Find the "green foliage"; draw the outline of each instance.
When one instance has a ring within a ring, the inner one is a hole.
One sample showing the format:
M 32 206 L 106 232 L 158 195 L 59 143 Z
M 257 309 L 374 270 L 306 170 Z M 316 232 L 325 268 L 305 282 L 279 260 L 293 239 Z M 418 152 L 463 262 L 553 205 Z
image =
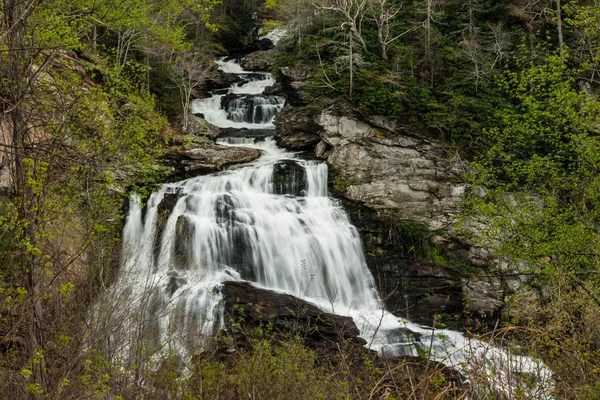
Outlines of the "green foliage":
M 600 165 L 595 155 L 600 144 L 594 132 L 595 127 L 600 121 L 600 106 L 584 93 L 575 90 L 573 72 L 555 56 L 548 56 L 540 63 L 523 60 L 516 60 L 515 69 L 506 73 L 500 84 L 513 103 L 512 107 L 506 108 L 499 113 L 500 125 L 485 132 L 490 145 L 486 153 L 479 157 L 474 165 L 474 183 L 484 189 L 484 196 L 473 195 L 471 206 L 493 221 L 489 230 L 492 236 L 503 235 L 499 248 L 502 253 L 531 264 L 532 269 L 553 273 L 557 270 L 579 272 L 594 268 L 598 238 L 594 227 L 597 223 L 597 172 Z M 549 262 L 539 262 L 548 258 Z
M 522 48 L 524 56 L 515 58 L 497 84 L 509 102 L 497 112 L 498 125 L 483 131 L 487 149 L 475 159 L 471 178 L 474 188 L 464 204 L 469 212 L 465 222 L 467 227 L 477 226 L 478 233 L 473 239 L 488 247 L 514 267 L 533 275 L 532 290 L 517 295 L 510 314 L 514 317 L 510 325 L 525 324 L 531 331 L 515 333 L 515 340 L 524 342 L 552 367 L 568 396 L 587 398 L 596 390 L 596 376 L 600 339 L 595 328 L 599 304 L 598 256 L 600 248 L 598 202 L 599 140 L 596 130 L 600 120 L 600 105 L 586 93 L 577 89 L 576 78 L 580 71 L 572 66 L 568 51 L 561 55 L 549 54 L 546 48 L 540 47 L 531 52 Z M 579 374 L 573 374 L 574 365 L 579 365 Z
M 404 110 L 402 99 L 402 89 L 395 81 L 387 80 L 378 70 L 365 70 L 363 69 L 357 72 L 355 83 L 356 87 L 355 94 L 358 107 L 362 110 L 369 113 L 375 113 L 379 115 L 385 115 L 397 119 L 401 117 Z

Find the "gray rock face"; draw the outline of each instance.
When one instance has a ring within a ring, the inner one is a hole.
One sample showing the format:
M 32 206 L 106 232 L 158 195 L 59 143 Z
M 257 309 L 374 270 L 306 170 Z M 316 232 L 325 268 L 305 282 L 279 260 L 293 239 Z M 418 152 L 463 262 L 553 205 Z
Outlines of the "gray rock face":
M 367 249 L 367 262 L 378 279 L 389 309 L 418 322 L 431 324 L 435 314 L 443 314 L 447 320 L 464 326 L 465 314 L 491 324 L 499 316 L 506 297 L 514 293 L 529 279 L 519 273 L 522 266 L 509 265 L 490 251 L 456 236 L 456 224 L 461 212 L 460 202 L 468 187 L 461 178 L 470 166 L 453 155 L 439 142 L 415 135 L 395 122 L 379 117 L 365 117 L 365 121 L 346 115 L 348 110 L 336 111 L 330 108 L 321 114 L 318 121 L 322 128 L 320 135 L 323 141 L 315 148 L 315 155 L 326 159 L 336 176 L 334 186 L 346 198 L 367 208 L 354 210 L 353 221 L 362 233 Z M 464 267 L 485 270 L 483 277 L 473 278 L 469 272 L 452 271 L 453 267 L 448 259 L 440 259 L 437 266 L 431 261 L 414 261 L 406 252 L 410 250 L 389 239 L 398 224 L 422 224 L 430 232 L 432 245 L 460 259 L 458 269 Z M 475 238 L 482 227 L 472 226 Z
M 314 122 L 313 118 L 308 115 L 305 109 L 288 106 L 278 113 L 275 119 L 276 130 L 277 132 L 275 138 L 278 145 L 282 147 L 296 150 L 301 149 L 311 148 L 322 140 L 318 134 L 320 127 Z
M 374 210 L 379 210 L 392 213 L 401 219 L 421 222 L 433 230 L 447 228 L 460 210 L 458 203 L 465 191 L 466 186 L 460 182 L 460 175 L 466 171 L 466 165 L 450 158 L 441 144 L 404 135 L 396 136 L 390 132 L 347 116 L 337 116 L 327 112 L 321 115 L 319 121 L 322 127 L 321 138 L 333 148 L 327 159 L 329 164 L 336 170 L 339 179 L 338 186 L 342 187 L 344 196 L 352 200 L 359 201 Z
M 196 137 L 207 138 L 213 140 L 217 138 L 222 132 L 219 128 L 209 123 L 203 118 L 201 116 L 192 114 L 187 117 L 189 118 L 188 125 L 189 123 L 188 130 L 190 137 Z
M 304 93 L 308 87 L 312 76 L 317 67 L 316 65 L 300 63 L 293 67 L 284 67 L 280 68 L 276 75 L 277 80 L 276 89 L 276 94 L 285 96 L 288 104 L 296 106 L 305 104 L 302 98 Z
M 274 64 L 275 60 L 275 54 L 273 50 L 261 50 L 249 54 L 245 56 L 241 63 L 242 68 L 249 71 L 269 71 Z

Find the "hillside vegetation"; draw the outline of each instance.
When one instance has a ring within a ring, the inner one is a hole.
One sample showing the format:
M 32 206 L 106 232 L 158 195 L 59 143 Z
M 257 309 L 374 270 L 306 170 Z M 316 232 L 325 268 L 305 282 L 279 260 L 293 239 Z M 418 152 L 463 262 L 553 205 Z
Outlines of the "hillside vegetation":
M 292 329 L 287 335 L 272 335 L 269 327 L 248 333 L 240 342 L 222 337 L 187 361 L 176 359 L 164 343 L 153 343 L 141 335 L 127 345 L 135 351 L 127 361 L 115 355 L 123 344 L 112 342 L 111 330 L 120 323 L 116 299 L 101 304 L 102 319 L 95 319 L 97 300 L 114 279 L 119 264 L 124 195 L 133 189 L 142 194 L 164 177 L 156 164 L 158 150 L 173 131 L 186 132 L 190 103 L 214 72 L 213 57 L 242 47 L 262 15 L 268 15 L 267 27 L 283 24 L 289 35 L 279 50 L 277 68 L 306 64 L 315 71 L 303 101 L 315 113 L 337 102 L 349 103 L 358 113 L 385 115 L 428 137 L 442 139 L 462 157 L 471 161 L 472 192 L 465 200 L 464 228 L 480 223 L 486 228 L 477 240 L 511 262 L 524 264 L 535 278 L 528 289 L 513 298 L 504 321 L 486 338 L 544 360 L 555 372 L 557 398 L 595 399 L 600 391 L 600 230 L 600 106 L 596 98 L 600 83 L 600 1 L 576 0 L 266 0 L 176 0 L 5 0 L 0 9 L 0 397 L 10 399 L 187 399 L 240 398 L 263 399 L 465 398 L 479 394 L 484 398 L 503 397 L 492 389 L 495 381 L 484 368 L 466 384 L 451 371 L 422 359 L 383 360 L 363 348 L 337 346 L 336 351 L 308 348 L 302 340 L 305 331 Z M 512 394 L 512 398 L 528 398 L 526 389 Z
M 391 1 L 323 0 L 311 2 L 280 1 L 271 5 L 289 18 L 290 36 L 278 60 L 280 66 L 291 66 L 298 62 L 312 66 L 315 71 L 303 100 L 314 112 L 328 107 L 335 101 L 349 102 L 360 115 L 385 115 L 421 135 L 444 140 L 459 156 L 471 161 L 471 173 L 464 177 L 473 186 L 464 203 L 464 234 L 468 236 L 475 226 L 479 232 L 475 241 L 493 250 L 509 263 L 521 265 L 533 279 L 531 285 L 510 300 L 501 334 L 546 361 L 554 370 L 561 389 L 558 396 L 569 398 L 597 398 L 600 339 L 597 314 L 600 306 L 598 251 L 600 243 L 598 209 L 600 106 L 597 100 L 600 47 L 600 5 L 597 1 L 455 0 Z

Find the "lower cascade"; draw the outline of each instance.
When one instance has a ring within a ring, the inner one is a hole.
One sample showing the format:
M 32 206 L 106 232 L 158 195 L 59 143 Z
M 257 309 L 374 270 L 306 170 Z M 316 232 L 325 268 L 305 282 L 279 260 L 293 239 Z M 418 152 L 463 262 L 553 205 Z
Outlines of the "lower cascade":
M 144 208 L 136 197 L 132 198 L 124 232 L 123 262 L 116 287 L 127 294 L 131 310 L 135 308 L 145 324 L 134 323 L 123 317 L 123 329 L 139 330 L 157 343 L 166 343 L 184 357 L 191 341 L 198 344 L 225 326 L 220 288 L 224 281 L 245 281 L 270 290 L 291 294 L 316 305 L 327 312 L 352 317 L 369 347 L 386 355 L 417 355 L 424 352 L 432 359 L 467 374 L 481 368 L 495 374 L 496 390 L 510 394 L 519 384 L 513 381 L 514 373 L 537 377 L 529 389 L 535 398 L 548 398 L 552 388 L 551 373 L 539 360 L 515 355 L 454 331 L 428 328 L 410 322 L 385 311 L 373 277 L 367 267 L 360 236 L 338 201 L 327 195 L 327 163 L 301 159 L 299 155 L 277 147 L 270 136 L 260 140 L 239 137 L 219 139 L 223 145 L 252 147 L 261 151 L 263 156 L 253 162 L 218 173 L 166 184 L 150 196 Z M 283 98 L 261 96 L 263 88 L 274 82 L 265 72 L 261 77 L 231 88 L 227 94 L 196 101 L 193 111 L 202 113 L 208 121 L 222 127 L 253 128 L 272 128 L 273 115 L 283 106 Z M 220 69 L 246 75 L 237 62 L 220 60 Z M 131 351 L 124 343 L 124 352 Z

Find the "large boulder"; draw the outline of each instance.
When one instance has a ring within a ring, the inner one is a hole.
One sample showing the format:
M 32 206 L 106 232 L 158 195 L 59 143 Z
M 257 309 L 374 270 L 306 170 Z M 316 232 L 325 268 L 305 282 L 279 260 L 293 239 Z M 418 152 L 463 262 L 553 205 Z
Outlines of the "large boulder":
M 352 318 L 335 315 L 323 311 L 314 305 L 308 302 L 293 296 L 255 287 L 248 283 L 231 281 L 224 283 L 222 290 L 224 302 L 224 308 L 230 328 L 235 329 L 236 324 L 241 324 L 248 330 L 261 326 L 272 326 L 277 331 L 294 335 L 299 334 L 303 336 L 307 344 L 312 347 L 326 347 L 349 341 L 366 344 L 364 340 L 358 337 L 359 331 Z
M 318 144 L 322 140 L 318 134 L 320 127 L 307 112 L 306 109 L 297 107 L 287 106 L 275 117 L 276 133 L 275 139 L 278 145 L 282 147 L 297 150 L 311 148 Z
M 196 141 L 170 147 L 163 153 L 163 163 L 170 174 L 172 179 L 179 179 L 220 171 L 230 165 L 249 162 L 258 158 L 261 154 L 259 150 L 241 147 L 228 146 L 218 145 L 208 140 L 196 140 Z
M 275 62 L 275 55 L 274 50 L 262 50 L 247 54 L 241 62 L 241 67 L 248 71 L 267 71 L 271 69 Z
M 293 67 L 282 67 L 277 71 L 276 76 L 277 83 L 273 89 L 269 91 L 269 94 L 275 94 L 285 96 L 288 104 L 296 106 L 304 105 L 303 97 L 310 84 L 310 81 L 314 73 L 318 66 L 313 64 L 298 63 Z

